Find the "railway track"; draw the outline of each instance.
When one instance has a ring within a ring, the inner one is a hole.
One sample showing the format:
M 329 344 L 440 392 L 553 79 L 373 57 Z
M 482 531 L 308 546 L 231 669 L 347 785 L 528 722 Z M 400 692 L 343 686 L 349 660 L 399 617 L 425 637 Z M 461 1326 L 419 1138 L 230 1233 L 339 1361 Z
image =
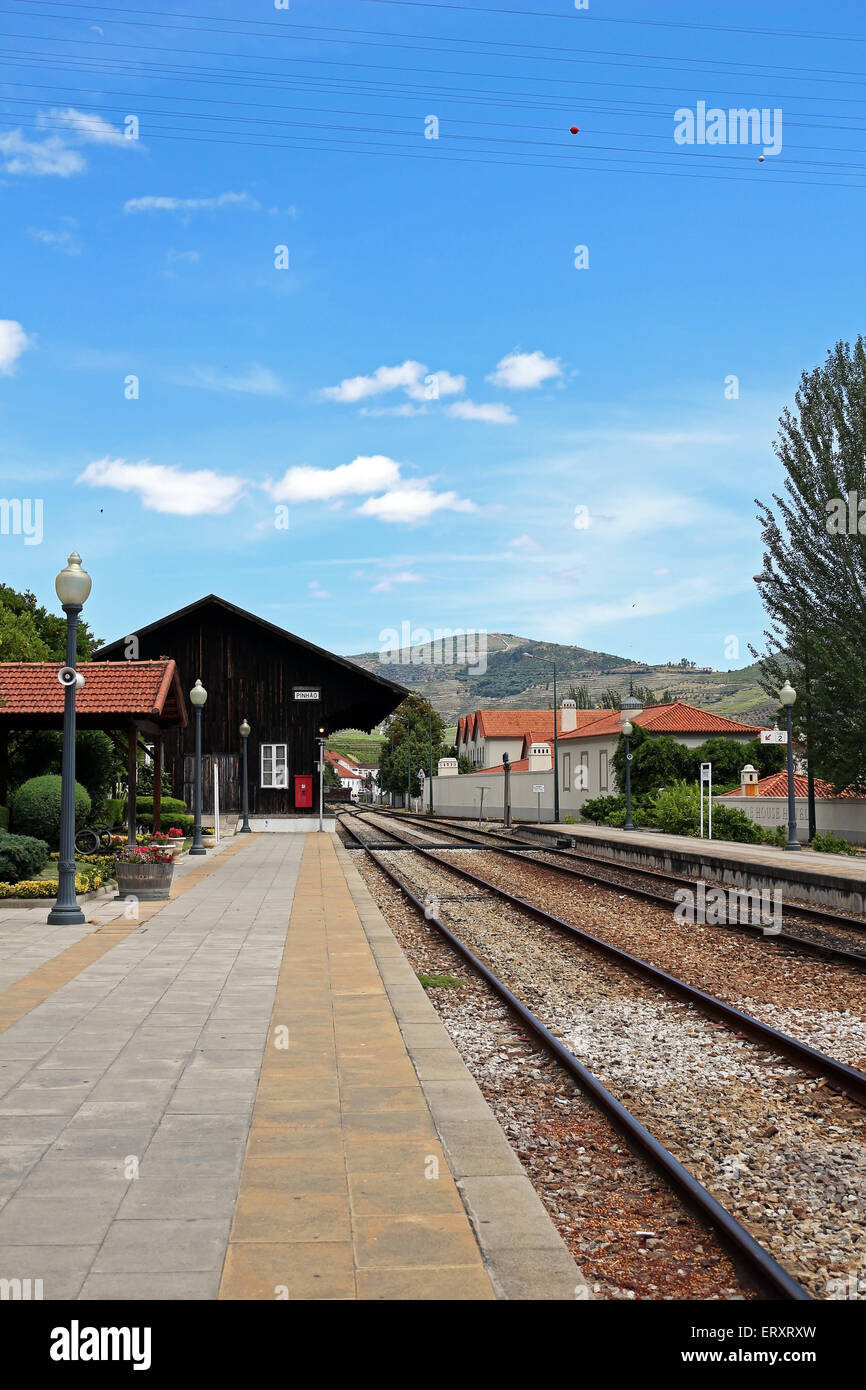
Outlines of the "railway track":
M 697 880 L 598 859 L 569 850 L 517 842 L 512 836 L 488 830 L 471 829 L 436 820 L 423 828 L 427 834 L 434 826 L 441 841 L 436 848 L 447 848 L 446 836 L 452 836 L 454 841 L 481 850 L 485 849 L 547 864 L 556 871 L 584 881 L 609 886 L 643 901 L 673 910 L 677 903 L 671 893 L 660 891 L 663 883 L 675 889 L 694 890 Z M 783 915 L 782 930 L 770 938 L 780 945 L 866 971 L 866 923 L 829 910 L 803 904 L 789 905 Z M 734 930 L 767 939 L 760 925 L 743 921 L 727 924 Z M 418 817 L 378 809 L 375 813 L 415 826 L 421 834 Z
M 387 863 L 380 850 L 367 843 L 357 827 L 358 820 L 377 836 L 391 836 L 391 850 L 409 851 L 435 873 L 467 882 L 477 897 L 463 900 L 478 905 L 478 894 L 492 895 L 515 913 L 558 930 L 580 946 L 634 976 L 724 1025 L 737 1039 L 747 1036 L 776 1058 L 782 1056 L 794 1062 L 800 1070 L 841 1092 L 861 1106 L 866 1104 L 866 1076 L 614 946 L 595 937 L 457 865 L 445 862 L 426 846 L 408 836 L 353 816 L 354 826 L 342 817 L 340 823 L 414 906 L 478 972 L 625 1135 L 675 1187 L 687 1204 L 712 1226 L 727 1249 L 749 1268 L 760 1286 L 773 1297 L 807 1298 L 813 1295 L 778 1263 L 746 1228 L 586 1066 L 519 995 L 520 981 L 508 983 L 482 957 L 419 896 L 418 873 L 395 872 L 391 853 Z M 460 915 L 465 908 L 448 892 L 439 895 L 448 916 Z

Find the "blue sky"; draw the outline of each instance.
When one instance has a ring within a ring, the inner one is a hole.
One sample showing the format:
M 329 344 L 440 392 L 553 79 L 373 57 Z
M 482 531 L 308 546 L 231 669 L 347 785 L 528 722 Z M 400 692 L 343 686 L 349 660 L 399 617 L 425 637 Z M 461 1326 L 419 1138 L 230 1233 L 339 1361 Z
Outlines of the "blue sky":
M 293 0 L 289 11 L 265 4 L 154 0 L 154 10 L 7 0 L 0 25 L 0 188 L 5 236 L 0 297 L 0 450 L 3 496 L 43 500 L 42 543 L 2 534 L 2 579 L 54 605 L 53 577 L 74 545 L 94 579 L 87 620 L 110 640 L 212 590 L 337 652 L 376 649 L 386 628 L 484 628 L 591 646 L 646 660 L 688 657 L 718 667 L 743 665 L 764 624 L 752 578 L 761 557 L 754 502 L 781 485 L 771 439 L 802 370 L 860 331 L 866 261 L 862 252 L 866 81 L 859 78 L 866 25 L 850 3 L 734 3 L 718 8 L 592 0 L 582 13 L 563 0 L 473 8 L 357 0 Z M 783 149 L 760 162 L 761 144 L 677 145 L 674 112 L 707 107 L 782 110 Z M 588 247 L 588 268 L 575 269 L 575 247 Z

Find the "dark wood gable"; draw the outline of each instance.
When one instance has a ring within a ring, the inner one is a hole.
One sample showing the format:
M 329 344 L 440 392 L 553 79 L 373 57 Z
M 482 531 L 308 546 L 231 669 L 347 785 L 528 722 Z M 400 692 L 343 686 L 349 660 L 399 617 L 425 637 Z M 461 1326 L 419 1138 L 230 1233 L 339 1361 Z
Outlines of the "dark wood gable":
M 185 693 L 199 677 L 209 694 L 202 716 L 204 810 L 212 811 L 213 763 L 219 766 L 221 811 L 240 810 L 240 725 L 245 716 L 251 727 L 249 742 L 249 802 L 251 815 L 317 814 L 316 736 L 320 726 L 329 734 L 350 726 L 370 731 L 398 706 L 408 693 L 403 687 L 369 672 L 213 595 L 100 649 L 93 660 L 120 660 L 129 649 L 129 636 L 138 638 L 137 658 L 174 657 Z M 174 794 L 191 802 L 194 744 L 194 722 L 191 709 L 187 728 L 165 734 L 163 763 L 170 776 Z M 261 787 L 261 745 L 286 744 L 288 787 Z M 296 807 L 295 777 L 313 778 L 313 806 Z M 294 699 L 295 687 L 320 689 L 320 700 Z

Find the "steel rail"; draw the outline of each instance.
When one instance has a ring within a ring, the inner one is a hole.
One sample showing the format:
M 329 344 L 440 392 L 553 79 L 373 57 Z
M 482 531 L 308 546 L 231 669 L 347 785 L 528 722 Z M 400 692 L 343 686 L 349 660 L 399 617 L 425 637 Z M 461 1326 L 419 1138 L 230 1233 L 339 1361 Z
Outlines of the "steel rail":
M 658 871 L 601 859 L 596 860 L 554 847 L 509 844 L 506 837 L 492 832 L 479 832 L 491 839 L 492 843 L 484 844 L 469 840 L 462 829 L 438 823 L 436 828 L 470 847 L 491 852 L 520 855 L 541 853 L 571 859 L 583 859 L 601 864 L 615 872 L 623 869 L 627 874 L 648 876 L 692 890 L 698 880 L 678 877 Z M 725 924 L 730 928 L 763 938 L 769 943 L 777 943 L 866 971 L 866 954 L 846 949 L 783 930 L 770 936 L 766 935 L 760 926 L 747 922 L 738 921 Z M 634 883 L 618 883 L 602 875 L 569 864 L 527 860 L 549 870 L 622 891 L 641 900 L 670 909 L 676 906 L 675 900 L 668 895 Z M 826 914 L 836 924 L 863 933 L 866 925 L 838 914 Z M 385 817 L 416 824 L 408 817 L 389 811 Z M 823 910 L 810 908 L 809 913 L 814 916 L 822 915 Z M 793 906 L 791 910 L 795 914 L 802 909 Z M 723 886 L 710 883 L 710 888 Z
M 763 1046 L 794 1061 L 801 1069 L 828 1082 L 862 1106 L 866 1106 L 866 1075 L 751 1016 L 640 958 L 558 917 L 460 866 L 440 859 L 437 855 L 389 830 L 389 834 L 404 848 L 412 850 L 441 868 L 487 891 L 546 925 L 563 931 L 583 945 L 662 989 L 686 1001 L 735 1032 L 744 1033 Z
M 521 1020 L 607 1117 L 632 1148 L 638 1150 L 653 1168 L 673 1186 L 688 1207 L 717 1234 L 720 1242 L 736 1263 L 746 1270 L 759 1289 L 767 1290 L 768 1297 L 793 1301 L 813 1301 L 812 1297 L 665 1147 L 563 1044 L 494 973 L 484 962 L 423 904 L 370 846 L 340 816 L 340 823 L 354 837 L 389 880 L 403 893 L 426 922 L 432 923 L 449 943 Z

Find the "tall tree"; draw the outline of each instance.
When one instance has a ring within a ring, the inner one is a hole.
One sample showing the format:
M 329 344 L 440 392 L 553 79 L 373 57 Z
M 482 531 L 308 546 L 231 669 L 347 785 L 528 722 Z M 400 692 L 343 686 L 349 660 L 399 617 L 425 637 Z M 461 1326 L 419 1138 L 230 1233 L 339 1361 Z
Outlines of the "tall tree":
M 761 685 L 774 699 L 783 680 L 789 677 L 800 695 L 794 710 L 795 735 L 806 743 L 810 769 L 841 787 L 866 785 L 866 344 L 861 335 L 853 345 L 837 342 L 822 365 L 802 374 L 793 410 L 783 410 L 774 449 L 784 469 L 783 492 L 772 495 L 772 505 L 757 501 L 764 550 L 763 567 L 756 580 L 769 620 L 765 653 L 752 652 L 761 662 Z
M 62 613 L 56 615 L 37 603 L 36 596 L 29 591 L 21 593 L 8 586 L 0 584 L 0 661 L 65 661 L 66 619 Z M 80 620 L 77 631 L 77 650 L 79 660 L 87 660 L 97 642 L 87 624 Z
M 386 738 L 381 750 L 379 766 L 379 784 L 382 790 L 405 793 L 409 782 L 412 797 L 420 796 L 421 788 L 418 772 L 422 767 L 427 777 L 430 770 L 430 741 L 432 728 L 432 758 L 434 776 L 439 758 L 446 755 L 447 748 L 444 742 L 444 722 L 428 701 L 421 696 L 413 694 L 406 698 L 390 718 L 386 731 Z

